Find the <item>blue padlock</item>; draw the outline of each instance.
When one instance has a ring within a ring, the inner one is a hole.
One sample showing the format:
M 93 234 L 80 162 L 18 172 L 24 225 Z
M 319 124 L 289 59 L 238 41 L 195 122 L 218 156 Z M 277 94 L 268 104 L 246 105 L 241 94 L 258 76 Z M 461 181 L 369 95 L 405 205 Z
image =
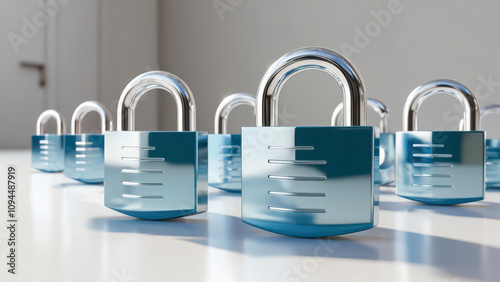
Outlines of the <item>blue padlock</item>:
M 104 180 L 104 131 L 112 131 L 112 119 L 111 114 L 105 106 L 95 101 L 88 101 L 79 105 L 73 113 L 71 125 L 71 134 L 64 135 L 64 149 L 65 153 L 64 168 L 64 174 L 68 177 L 86 183 L 91 184 L 102 183 Z M 96 111 L 101 119 L 101 134 L 81 134 L 81 121 L 88 112 Z
M 214 124 L 215 134 L 208 135 L 209 185 L 229 192 L 241 192 L 241 134 L 227 134 L 227 120 L 230 113 L 234 108 L 240 105 L 247 105 L 251 106 L 255 109 L 256 100 L 253 95 L 242 93 L 236 93 L 225 98 L 219 105 L 216 112 Z
M 36 134 L 32 136 L 32 167 L 44 172 L 61 172 L 64 168 L 64 149 L 63 136 L 66 132 L 65 127 L 65 121 L 62 115 L 54 110 L 45 110 L 39 117 L 37 121 Z M 46 134 L 45 127 L 46 122 L 51 118 L 55 119 L 57 123 L 57 134 Z
M 403 132 L 396 132 L 396 194 L 402 197 L 428 204 L 443 205 L 450 205 L 481 200 L 484 198 L 485 182 L 485 135 L 483 131 L 476 131 L 479 127 L 480 120 L 478 102 L 469 89 L 457 82 L 449 80 L 436 80 L 418 87 L 408 96 L 403 111 Z M 417 112 L 424 99 L 437 94 L 448 94 L 458 99 L 464 108 L 464 131 L 417 131 Z
M 389 132 L 389 108 L 379 100 L 368 98 L 367 101 L 367 106 L 379 115 L 380 119 L 380 123 L 379 127 L 380 131 L 380 137 L 378 141 L 379 145 L 379 152 L 380 156 L 379 160 L 380 166 L 376 178 L 378 178 L 380 185 L 387 185 L 395 181 L 395 133 Z M 340 126 L 343 123 L 342 118 L 342 111 L 343 103 L 340 103 L 335 109 L 332 115 L 332 125 Z
M 365 126 L 366 104 L 362 82 L 354 68 L 347 60 L 337 53 L 328 49 L 311 47 L 297 50 L 283 56 L 268 69 L 260 84 L 257 96 L 257 127 L 242 127 L 242 220 L 251 225 L 269 231 L 290 236 L 305 237 L 318 237 L 344 234 L 369 229 L 375 226 L 378 220 L 378 187 L 375 182 L 374 171 L 377 164 L 374 142 L 379 130 L 370 126 Z M 344 104 L 344 118 L 346 126 L 316 126 L 278 127 L 278 96 L 287 80 L 298 73 L 306 70 L 318 70 L 331 74 L 342 87 Z
M 486 143 L 486 188 L 493 188 L 497 189 L 500 188 L 500 139 L 495 139 L 487 138 Z M 480 119 L 482 123 L 484 117 L 488 115 L 493 113 L 500 114 L 500 105 L 495 104 L 491 104 L 486 106 L 481 109 L 481 115 Z
M 205 212 L 207 208 L 207 192 L 208 188 L 207 171 L 208 156 L 207 141 L 207 132 L 196 132 L 195 100 L 190 90 L 181 79 L 170 73 L 159 71 L 152 71 L 140 75 L 131 81 L 124 90 L 118 103 L 117 130 L 105 132 L 105 203 L 107 207 L 130 216 L 145 219 L 156 220 L 172 218 Z M 134 131 L 135 109 L 140 98 L 147 92 L 156 89 L 161 89 L 171 93 L 175 99 L 178 111 L 178 132 L 152 131 Z

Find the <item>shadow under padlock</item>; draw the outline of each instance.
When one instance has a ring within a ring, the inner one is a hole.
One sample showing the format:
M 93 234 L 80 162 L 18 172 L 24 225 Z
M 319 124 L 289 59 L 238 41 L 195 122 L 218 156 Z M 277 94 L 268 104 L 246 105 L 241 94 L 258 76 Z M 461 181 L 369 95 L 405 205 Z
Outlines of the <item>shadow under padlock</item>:
M 457 204 L 481 200 L 484 198 L 485 180 L 485 136 L 483 131 L 476 131 L 479 126 L 479 109 L 477 100 L 471 92 L 464 86 L 457 82 L 448 80 L 437 80 L 418 87 L 408 96 L 403 111 L 403 132 L 396 132 L 396 173 L 396 195 L 428 204 L 445 205 Z M 417 131 L 417 112 L 420 106 L 425 99 L 436 94 L 449 94 L 460 100 L 464 108 L 465 131 Z
M 111 114 L 105 106 L 95 101 L 88 101 L 79 105 L 75 110 L 72 117 L 71 128 L 71 134 L 65 135 L 64 140 L 64 149 L 65 153 L 64 168 L 64 174 L 68 177 L 86 183 L 91 184 L 102 183 L 104 180 L 104 131 L 112 131 L 112 119 Z M 81 134 L 81 121 L 88 112 L 96 111 L 99 115 L 101 119 L 101 134 Z
M 31 162 L 33 168 L 37 169 L 44 172 L 61 172 L 64 168 L 64 148 L 63 137 L 66 131 L 65 126 L 65 121 L 62 115 L 54 110 L 45 110 L 39 117 L 37 121 L 36 135 L 32 135 L 32 158 Z M 57 134 L 45 134 L 45 123 L 52 118 L 56 119 L 57 125 Z
M 389 131 L 389 108 L 379 100 L 368 98 L 367 101 L 367 106 L 379 115 L 380 119 L 380 138 L 376 138 L 375 150 L 379 149 L 380 158 L 379 159 L 379 170 L 376 171 L 376 177 L 379 181 L 379 185 L 386 185 L 395 181 L 395 134 L 390 132 Z M 339 126 L 343 125 L 342 112 L 343 103 L 340 103 L 335 109 L 332 115 L 332 125 Z
M 240 105 L 248 105 L 254 108 L 256 103 L 255 97 L 249 94 L 237 93 L 224 98 L 218 107 L 215 116 L 215 125 L 214 123 L 215 134 L 209 134 L 208 139 L 208 151 L 209 185 L 229 192 L 241 192 L 241 134 L 227 134 L 227 120 L 230 113 L 233 109 Z
M 117 132 L 105 132 L 105 205 L 109 208 L 128 215 L 144 219 L 157 220 L 184 216 L 207 211 L 207 192 L 208 188 L 207 171 L 207 132 L 196 132 L 195 100 L 190 90 L 181 79 L 170 73 L 159 71 L 153 71 L 139 75 L 128 84 L 121 95 L 117 112 Z M 178 132 L 151 131 L 133 131 L 135 127 L 135 108 L 142 95 L 149 91 L 156 89 L 165 90 L 174 96 L 178 110 Z
M 317 237 L 337 235 L 360 231 L 374 227 L 378 223 L 379 188 L 375 181 L 374 169 L 377 163 L 375 157 L 375 138 L 378 138 L 378 129 L 371 126 L 365 126 L 366 104 L 362 82 L 354 67 L 344 58 L 336 52 L 327 49 L 311 47 L 297 50 L 283 56 L 270 67 L 261 81 L 257 96 L 257 127 L 243 127 L 242 132 L 242 220 L 256 227 L 280 234 L 301 237 Z M 317 126 L 279 127 L 277 106 L 278 98 L 285 81 L 304 70 L 320 70 L 332 75 L 342 87 L 344 98 L 344 119 L 347 126 Z

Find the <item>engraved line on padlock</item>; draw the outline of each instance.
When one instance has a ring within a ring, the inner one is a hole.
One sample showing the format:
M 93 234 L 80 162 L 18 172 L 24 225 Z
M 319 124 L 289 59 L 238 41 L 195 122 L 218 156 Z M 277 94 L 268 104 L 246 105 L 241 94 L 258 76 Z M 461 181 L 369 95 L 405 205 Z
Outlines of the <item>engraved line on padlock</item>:
M 139 218 L 155 220 L 172 218 L 199 213 L 207 210 L 207 132 L 196 132 L 196 122 L 194 97 L 186 84 L 178 77 L 170 73 L 159 71 L 152 71 L 140 75 L 131 81 L 123 91 L 118 104 L 117 132 L 105 132 L 105 206 L 125 214 Z M 160 89 L 172 94 L 177 106 L 178 112 L 177 131 L 135 131 L 135 108 L 140 98 L 149 90 Z
M 38 117 L 36 125 L 36 135 L 32 135 L 32 167 L 41 171 L 48 172 L 61 172 L 64 168 L 63 136 L 66 132 L 64 117 L 61 114 L 54 110 L 46 110 Z M 51 119 L 55 119 L 57 126 L 57 134 L 46 134 L 45 124 Z
M 228 134 L 227 129 L 228 115 L 237 107 L 243 105 L 251 106 L 255 111 L 256 100 L 254 96 L 244 93 L 236 93 L 225 97 L 216 110 L 214 121 L 214 128 L 215 134 L 210 134 L 208 143 L 209 149 L 209 185 L 230 192 L 241 192 L 241 134 Z
M 113 131 L 113 126 L 112 117 L 110 112 L 105 106 L 98 102 L 94 101 L 88 101 L 79 105 L 75 110 L 72 116 L 71 127 L 71 134 L 64 137 L 65 163 L 64 173 L 67 177 L 90 184 L 100 183 L 104 181 L 104 135 L 105 131 Z M 101 134 L 81 134 L 81 120 L 90 112 L 96 112 L 99 114 L 101 127 L 100 126 Z
M 483 131 L 476 131 L 479 127 L 480 120 L 478 103 L 472 92 L 460 83 L 449 80 L 436 80 L 418 87 L 408 96 L 403 111 L 403 132 L 396 132 L 396 173 L 396 194 L 409 199 L 429 204 L 448 205 L 480 200 L 484 198 L 485 154 L 485 137 Z M 418 109 L 425 99 L 437 94 L 446 94 L 451 95 L 460 101 L 464 110 L 464 131 L 417 131 L 417 117 Z
M 284 55 L 269 68 L 261 81 L 257 95 L 257 127 L 242 127 L 242 218 L 244 222 L 265 230 L 286 235 L 302 237 L 315 237 L 345 234 L 371 228 L 377 224 L 378 216 L 378 187 L 374 182 L 375 156 L 374 142 L 377 132 L 373 127 L 365 126 L 365 102 L 363 84 L 353 66 L 339 54 L 328 49 L 311 47 L 297 50 Z M 319 70 L 330 74 L 342 88 L 344 101 L 344 119 L 348 127 L 318 126 L 278 127 L 278 98 L 285 82 L 293 76 L 305 70 Z
M 367 106 L 379 115 L 380 119 L 379 126 L 380 131 L 379 148 L 375 147 L 376 151 L 378 148 L 380 157 L 379 159 L 380 167 L 376 172 L 376 177 L 378 180 L 380 185 L 386 185 L 395 181 L 395 134 L 389 131 L 389 110 L 385 104 L 378 100 L 371 98 L 367 98 Z M 332 115 L 331 124 L 338 126 L 343 125 L 342 112 L 343 103 L 340 103 L 335 109 Z

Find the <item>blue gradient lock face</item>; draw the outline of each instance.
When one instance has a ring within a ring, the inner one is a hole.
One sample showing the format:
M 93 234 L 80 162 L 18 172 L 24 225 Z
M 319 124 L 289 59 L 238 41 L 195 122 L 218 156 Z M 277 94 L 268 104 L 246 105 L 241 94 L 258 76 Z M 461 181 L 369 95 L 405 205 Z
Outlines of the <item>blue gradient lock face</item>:
M 291 236 L 312 237 L 338 235 L 369 229 L 377 224 L 378 196 L 378 187 L 375 183 L 374 174 L 376 163 L 374 152 L 375 131 L 373 127 L 362 126 L 358 127 L 279 127 L 243 128 L 243 143 L 242 219 L 247 223 L 274 232 Z
M 397 154 L 397 179 L 396 192 L 399 196 L 429 204 L 447 205 L 456 204 L 480 200 L 484 198 L 484 163 L 485 159 L 484 144 L 484 132 L 480 131 L 473 132 L 453 131 L 419 131 L 417 132 L 398 132 L 396 146 Z
M 65 145 L 64 148 L 65 152 L 64 165 L 64 174 L 68 177 L 90 184 L 102 183 L 104 180 L 104 135 L 99 135 L 80 134 L 76 135 L 65 135 L 64 140 Z
M 212 134 L 208 136 L 208 149 L 209 185 L 229 192 L 241 192 L 241 135 L 237 134 Z
M 500 188 L 500 139 L 487 139 L 486 142 L 486 182 L 487 188 L 493 188 L 497 189 Z
M 65 122 L 63 117 L 56 110 L 46 110 L 38 118 L 36 126 L 36 135 L 32 135 L 32 149 L 31 147 L 32 155 L 32 167 L 44 172 L 61 172 L 64 168 L 64 145 L 63 136 L 65 132 Z M 46 134 L 45 126 L 48 120 L 55 119 L 57 126 L 57 134 Z
M 144 219 L 161 219 L 178 217 L 207 211 L 207 134 L 196 132 L 142 132 L 125 131 L 121 132 L 106 132 L 105 137 L 106 148 L 105 187 L 105 206 L 125 214 Z
M 63 136 L 54 134 L 48 134 L 44 135 L 32 135 L 32 167 L 41 171 L 46 172 L 58 172 L 63 171 L 64 167 L 64 153 Z
M 458 82 L 447 80 L 436 80 L 418 87 L 410 93 L 405 104 L 403 112 L 403 132 L 396 132 L 396 195 L 428 204 L 445 205 L 450 205 L 482 200 L 484 196 L 485 182 L 485 135 L 483 131 L 476 131 L 479 126 L 479 110 L 478 103 L 472 92 Z M 446 94 L 451 95 L 460 101 L 464 109 L 464 122 L 463 131 L 417 131 L 417 113 L 420 106 L 425 99 L 435 94 Z
M 207 211 L 208 189 L 208 161 L 207 132 L 195 132 L 195 105 L 194 98 L 188 87 L 181 79 L 174 75 L 163 71 L 152 71 L 140 75 L 131 81 L 125 88 L 120 98 L 117 111 L 118 131 L 105 133 L 105 203 L 107 207 L 127 215 L 143 219 L 156 220 L 167 219 L 200 213 Z M 164 132 L 134 131 L 135 123 L 134 111 L 140 98 L 148 91 L 156 89 L 165 90 L 174 96 L 178 111 L 178 132 Z

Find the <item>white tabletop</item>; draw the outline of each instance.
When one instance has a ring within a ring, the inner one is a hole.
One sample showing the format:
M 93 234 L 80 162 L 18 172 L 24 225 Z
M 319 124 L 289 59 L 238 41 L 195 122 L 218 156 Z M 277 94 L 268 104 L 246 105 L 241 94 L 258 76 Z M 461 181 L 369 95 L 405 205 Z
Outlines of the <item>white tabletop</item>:
M 209 192 L 209 211 L 203 214 L 167 221 L 144 221 L 125 216 L 103 206 L 103 185 L 86 185 L 67 178 L 61 173 L 54 174 L 37 172 L 30 167 L 30 155 L 28 151 L 2 151 L 0 155 L 0 207 L 0 262 L 0 281 L 273 281 L 475 281 L 479 280 L 500 281 L 500 191 L 487 190 L 485 201 L 455 206 L 427 206 L 394 196 L 394 188 L 384 186 L 381 190 L 380 224 L 375 228 L 367 231 L 336 237 L 316 239 L 293 238 L 266 232 L 243 223 L 240 218 L 240 198 L 238 194 L 227 193 L 211 188 Z M 18 245 L 16 275 L 8 274 L 6 262 L 7 250 L 7 206 L 6 177 L 8 164 L 16 164 L 18 173 L 17 241 Z

